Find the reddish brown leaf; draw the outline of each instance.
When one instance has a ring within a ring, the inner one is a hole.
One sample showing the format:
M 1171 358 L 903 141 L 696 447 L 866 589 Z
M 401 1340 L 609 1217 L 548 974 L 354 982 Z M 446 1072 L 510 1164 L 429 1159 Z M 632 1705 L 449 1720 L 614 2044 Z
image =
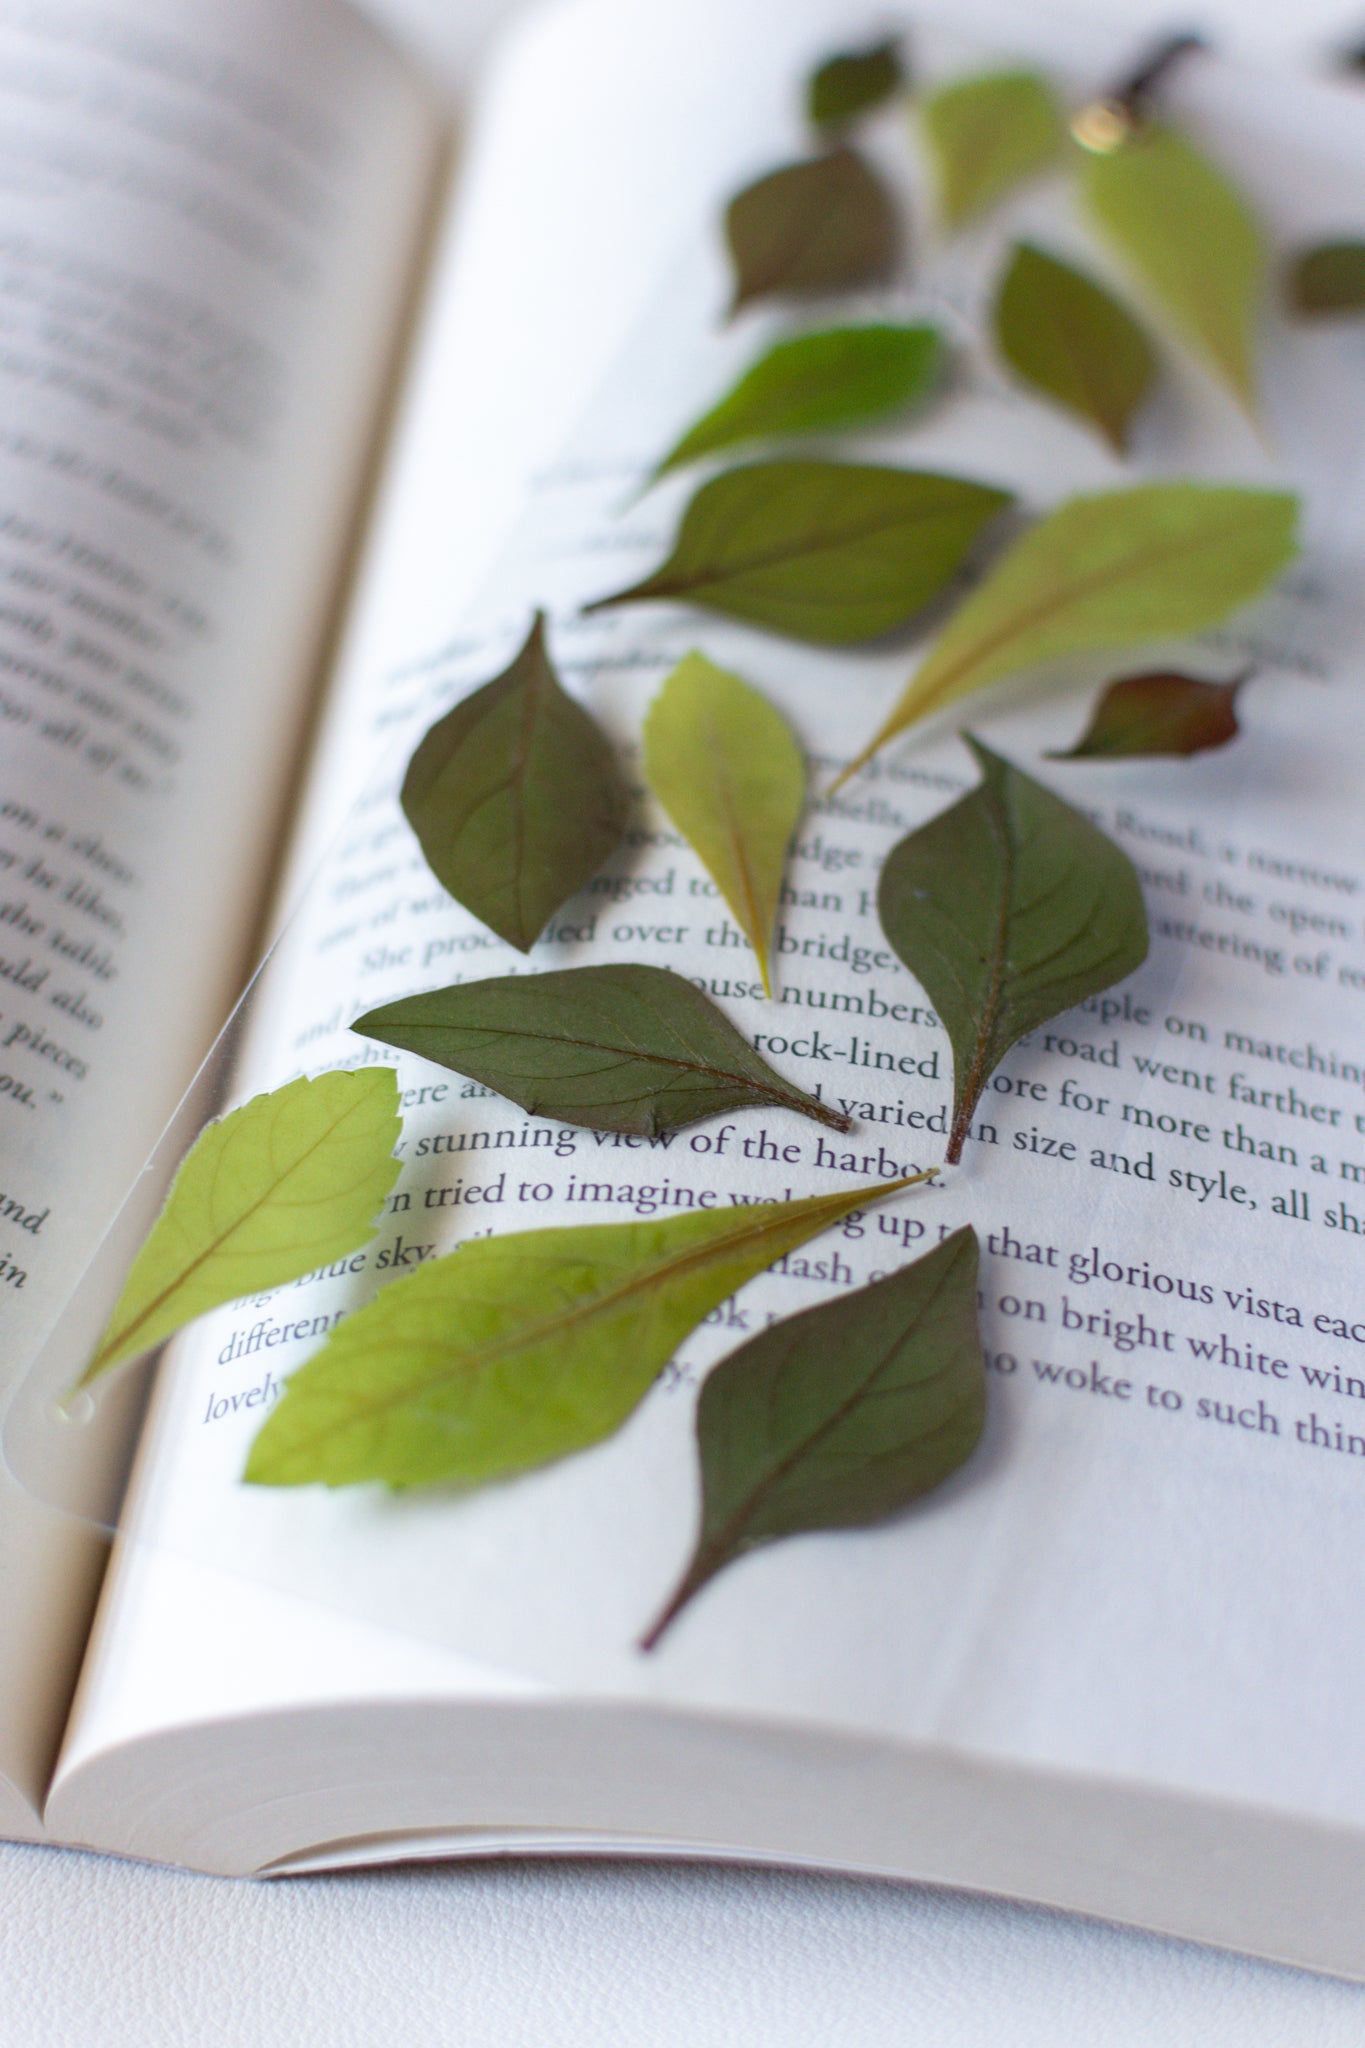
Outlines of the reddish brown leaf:
M 1223 683 L 1206 681 L 1174 672 L 1153 672 L 1119 679 L 1109 685 L 1095 704 L 1087 731 L 1072 749 L 1050 754 L 1049 759 L 1112 759 L 1147 756 L 1185 756 L 1227 745 L 1239 732 L 1235 709 L 1236 696 L 1252 672 Z

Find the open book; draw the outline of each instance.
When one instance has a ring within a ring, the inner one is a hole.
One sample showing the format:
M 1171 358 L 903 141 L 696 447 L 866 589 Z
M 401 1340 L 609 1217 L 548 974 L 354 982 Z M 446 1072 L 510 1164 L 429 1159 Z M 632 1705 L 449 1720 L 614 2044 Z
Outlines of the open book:
M 813 651 L 675 608 L 581 613 L 659 559 L 688 486 L 639 493 L 652 464 L 774 330 L 759 312 L 727 327 L 717 212 L 734 189 L 800 146 L 793 103 L 808 65 L 869 27 L 844 0 L 574 1 L 523 28 L 491 84 L 457 206 L 444 212 L 440 120 L 399 58 L 332 0 L 132 0 L 108 9 L 1 10 L 0 351 L 0 865 L 0 1296 L 8 1406 L 0 1509 L 0 1829 L 221 1872 L 281 1872 L 411 1856 L 579 1848 L 797 1860 L 1002 1891 L 1364 1976 L 1365 1777 L 1356 1765 L 1365 1471 L 1365 826 L 1361 826 L 1365 379 L 1359 332 L 1267 333 L 1265 439 L 1184 359 L 1127 465 L 1008 385 L 974 344 L 985 281 L 1008 238 L 1077 239 L 1064 189 L 1042 181 L 961 246 L 926 245 L 899 302 L 959 335 L 967 390 L 869 454 L 1001 483 L 1035 506 L 1139 477 L 1288 481 L 1307 505 L 1305 555 L 1269 599 L 1197 650 L 1206 663 L 1256 667 L 1238 747 L 1204 760 L 1039 769 L 1132 853 L 1146 890 L 1154 944 L 1141 972 L 1008 1056 L 980 1106 L 960 1169 L 845 1223 L 716 1311 L 621 1432 L 586 1454 L 474 1495 L 242 1487 L 248 1444 L 291 1369 L 385 1278 L 472 1235 L 871 1185 L 939 1161 L 951 1063 L 942 1030 L 878 929 L 871 891 L 890 845 L 971 784 L 969 758 L 947 724 L 899 744 L 833 797 L 827 784 L 880 718 L 914 650 Z M 853 1120 L 846 1138 L 779 1111 L 636 1143 L 527 1117 L 486 1090 L 404 1056 L 404 1171 L 366 1254 L 203 1320 L 173 1345 L 144 1418 L 131 1380 L 60 1414 L 175 1159 L 141 1172 L 265 939 L 274 944 L 235 1044 L 228 1098 L 391 1056 L 348 1030 L 359 1012 L 438 982 L 507 973 L 520 959 L 434 885 L 395 801 L 406 757 L 433 716 L 504 666 L 540 607 L 559 666 L 630 760 L 657 683 L 694 643 L 780 700 L 820 773 L 789 871 L 770 1004 L 698 863 L 654 809 L 530 954 L 531 969 L 643 958 L 697 980 L 780 1067 Z M 967 1221 L 979 1231 L 990 1397 L 985 1443 L 949 1486 L 886 1525 L 773 1545 L 720 1578 L 649 1657 L 634 1647 L 692 1547 L 694 1388 L 740 1333 L 888 1271 Z M 1365 153 L 1358 98 L 1198 60 L 1171 82 L 1170 109 L 1244 185 L 1283 244 L 1355 226 Z M 1016 760 L 1069 745 L 1101 663 L 978 702 L 974 729 Z M 1127 54 L 1041 29 L 995 42 L 983 9 L 975 49 L 916 32 L 916 61 L 947 70 L 995 53 L 1044 63 L 1079 101 Z M 896 115 L 867 139 L 890 179 L 916 176 Z M 110 1569 L 102 1522 L 129 1457 L 134 1466 Z M 315 683 L 343 605 L 348 625 L 315 719 Z M 356 568 L 354 540 L 376 474 L 378 513 Z

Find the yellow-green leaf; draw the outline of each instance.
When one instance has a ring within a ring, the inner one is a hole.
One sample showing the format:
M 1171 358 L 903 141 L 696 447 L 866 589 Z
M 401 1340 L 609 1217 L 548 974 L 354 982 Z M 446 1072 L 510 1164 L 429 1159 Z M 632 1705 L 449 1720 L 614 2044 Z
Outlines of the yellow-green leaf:
M 678 665 L 651 706 L 644 728 L 644 771 L 654 793 L 703 862 L 758 957 L 765 992 L 771 995 L 769 953 L 788 847 L 804 804 L 806 776 L 802 752 L 787 722 L 759 691 L 694 650 Z
M 1082 197 L 1095 223 L 1165 311 L 1178 330 L 1253 416 L 1257 407 L 1256 330 L 1266 280 L 1268 253 L 1263 228 L 1239 192 L 1185 137 L 1156 123 L 1141 123 L 1114 150 L 1086 152 L 1081 177 Z
M 940 211 L 946 225 L 953 230 L 991 207 L 1017 185 L 1049 168 L 1062 154 L 1067 133 L 1063 112 L 1046 80 L 1030 71 L 1010 70 L 969 77 L 941 87 L 921 100 L 919 110 L 937 181 Z
M 614 1433 L 634 1410 L 685 1335 L 744 1282 L 846 1215 L 912 1183 L 905 1179 L 790 1202 L 710 1207 L 651 1221 L 543 1230 L 475 1240 L 396 1282 L 333 1330 L 319 1352 L 296 1372 L 252 1445 L 245 1476 L 250 1484 L 343 1486 L 377 1479 L 396 1487 L 443 1483 L 470 1487 L 513 1476 L 585 1448 Z
M 1158 365 L 1144 333 L 1123 306 L 1089 277 L 1030 244 L 1017 244 L 993 312 L 996 342 L 1005 360 L 1029 385 L 1096 427 L 1118 454 L 1126 450 L 1130 422 L 1154 383 Z
M 152 1346 L 203 1313 L 232 1300 L 286 1283 L 363 1246 L 373 1232 L 378 1212 L 401 1167 L 393 1153 L 401 1128 L 394 1070 L 379 1068 L 302 1078 L 254 1099 L 206 1128 L 179 1169 L 161 1213 L 133 1266 L 82 1384 Z
M 741 191 L 726 209 L 726 234 L 735 275 L 732 313 L 761 298 L 806 300 L 885 283 L 896 269 L 903 235 L 894 201 L 879 178 L 853 150 L 843 147 L 777 169 Z

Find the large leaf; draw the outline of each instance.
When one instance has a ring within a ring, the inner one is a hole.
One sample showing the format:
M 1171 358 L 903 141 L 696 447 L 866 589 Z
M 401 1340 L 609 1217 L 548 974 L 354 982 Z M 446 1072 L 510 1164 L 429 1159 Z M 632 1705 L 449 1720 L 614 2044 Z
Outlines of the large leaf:
M 1287 272 L 1287 295 L 1292 309 L 1302 316 L 1312 318 L 1356 315 L 1365 312 L 1365 241 L 1342 241 L 1309 247 L 1297 253 Z
M 1226 745 L 1239 731 L 1235 707 L 1236 697 L 1251 672 L 1227 682 L 1205 681 L 1176 672 L 1162 671 L 1120 678 L 1108 686 L 1096 704 L 1086 732 L 1072 749 L 1049 756 L 1058 759 L 1115 759 L 1157 756 L 1187 756 Z
M 921 100 L 919 110 L 936 176 L 940 211 L 946 225 L 953 230 L 988 209 L 1020 183 L 1048 168 L 1063 153 L 1067 131 L 1063 113 L 1045 79 L 1029 71 L 1003 71 L 965 78 L 940 88 Z
M 941 377 L 945 352 L 939 331 L 928 325 L 871 324 L 818 330 L 777 342 L 743 375 L 736 385 L 679 440 L 654 472 L 656 478 L 708 454 L 754 441 L 865 426 L 917 402 L 930 393 Z
M 343 1485 L 378 1479 L 396 1487 L 443 1482 L 472 1487 L 543 1465 L 609 1437 L 629 1416 L 684 1337 L 712 1310 L 754 1275 L 849 1213 L 912 1183 L 900 1180 L 791 1202 L 715 1207 L 651 1221 L 543 1230 L 475 1240 L 399 1280 L 333 1330 L 319 1352 L 294 1374 L 252 1446 L 245 1476 L 250 1483 Z
M 968 1458 L 979 1438 L 985 1415 L 985 1371 L 976 1315 L 978 1248 L 974 1230 L 964 1227 L 916 1263 L 853 1293 L 840 1296 L 766 1329 L 727 1357 L 707 1378 L 700 1396 L 696 1422 L 702 1481 L 701 1526 L 695 1553 L 675 1593 L 640 1645 L 651 1650 L 689 1601 L 717 1572 L 759 1545 L 804 1532 L 865 1527 L 885 1520 L 942 1482 Z
M 901 229 L 894 200 L 868 165 L 849 148 L 841 148 L 779 168 L 741 191 L 726 209 L 726 234 L 735 275 L 732 313 L 756 299 L 772 297 L 801 300 L 828 296 L 886 282 L 895 271 L 901 250 Z
M 877 897 L 882 927 L 892 947 L 925 989 L 948 1034 L 954 1055 L 954 1106 L 946 1159 L 958 1161 L 979 1094 L 1002 1057 L 1021 1036 L 1133 972 L 1147 956 L 1146 914 L 1137 875 L 1126 855 L 1073 808 L 970 737 L 983 780 L 968 795 L 895 845 L 884 867 Z
M 944 589 L 985 525 L 1010 503 L 1008 492 L 928 472 L 807 460 L 753 463 L 723 473 L 704 484 L 686 507 L 672 556 L 642 582 L 585 606 L 588 612 L 637 601 L 690 602 L 816 644 L 850 645 L 902 626 Z
M 562 690 L 546 652 L 543 615 L 537 614 L 526 643 L 507 670 L 458 704 L 429 730 L 408 764 L 401 804 L 435 875 L 446 889 L 508 943 L 528 951 L 555 910 L 590 879 L 618 844 L 626 827 L 630 798 L 607 738 L 588 713 Z
M 822 63 L 812 74 L 807 84 L 806 109 L 810 123 L 827 138 L 836 138 L 866 114 L 881 106 L 899 90 L 904 80 L 898 39 L 891 38 L 863 50 L 837 53 Z
M 362 1246 L 372 1234 L 378 1212 L 401 1168 L 393 1153 L 401 1128 L 394 1070 L 381 1068 L 299 1079 L 255 1099 L 205 1129 L 178 1170 L 164 1207 L 138 1256 L 81 1384 L 158 1343 L 188 1322 L 217 1306 L 291 1281 Z
M 1030 244 L 1017 245 L 993 312 L 996 342 L 1006 361 L 1028 384 L 1097 427 L 1116 453 L 1126 450 L 1130 421 L 1150 390 L 1157 371 L 1156 360 L 1141 328 L 1111 295 L 1088 277 Z
M 758 957 L 765 991 L 770 996 L 769 953 L 789 844 L 804 806 L 806 766 L 797 740 L 783 717 L 760 692 L 694 650 L 674 670 L 649 710 L 644 729 L 644 771 L 654 793 L 702 860 Z
M 1065 656 L 1133 646 L 1205 630 L 1262 593 L 1295 556 L 1298 500 L 1288 494 L 1230 486 L 1170 482 L 1074 498 L 1025 533 L 954 615 L 882 727 L 844 774 L 845 779 L 906 726 L 1007 676 Z
M 638 963 L 621 963 L 475 981 L 408 997 L 359 1017 L 355 1031 L 470 1077 L 534 1113 L 588 1128 L 652 1137 L 722 1111 L 749 1106 L 791 1109 L 842 1130 L 848 1120 L 777 1075 L 694 984 L 666 969 Z
M 1094 220 L 1167 313 L 1185 338 L 1223 379 L 1248 412 L 1256 411 L 1255 331 L 1267 270 L 1267 247 L 1261 226 L 1237 190 L 1186 138 L 1159 125 L 1143 123 L 1116 149 L 1085 154 L 1081 192 Z

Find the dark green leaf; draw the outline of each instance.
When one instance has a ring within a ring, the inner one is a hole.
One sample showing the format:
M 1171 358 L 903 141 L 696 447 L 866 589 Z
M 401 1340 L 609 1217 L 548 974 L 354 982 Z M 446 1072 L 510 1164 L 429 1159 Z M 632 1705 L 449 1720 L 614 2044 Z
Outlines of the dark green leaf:
M 995 336 L 1003 357 L 1030 385 L 1095 425 L 1118 454 L 1126 450 L 1130 420 L 1149 392 L 1158 366 L 1142 329 L 1110 294 L 1083 274 L 1036 248 L 1022 243 L 1016 247 L 995 306 Z
M 902 236 L 895 203 L 877 176 L 855 152 L 841 147 L 823 155 L 784 166 L 741 191 L 726 209 L 726 233 L 736 280 L 731 312 L 761 298 L 806 300 L 886 283 L 899 262 Z
M 756 1546 L 804 1532 L 863 1527 L 884 1521 L 942 1482 L 968 1458 L 979 1438 L 985 1414 L 985 1371 L 976 1315 L 978 1248 L 974 1231 L 959 1229 L 926 1257 L 886 1278 L 773 1325 L 721 1361 L 703 1385 L 696 1419 L 702 1478 L 701 1528 L 695 1554 L 676 1592 L 640 1646 L 651 1650 L 697 1591 L 722 1569 Z
M 1224 683 L 1201 680 L 1174 672 L 1156 672 L 1119 679 L 1108 686 L 1098 701 L 1085 734 L 1071 750 L 1049 756 L 1056 759 L 1114 759 L 1149 756 L 1185 756 L 1226 745 L 1239 731 L 1235 708 L 1236 697 L 1248 675 Z
M 807 116 L 813 126 L 828 138 L 835 138 L 865 114 L 882 105 L 899 90 L 904 80 L 898 39 L 892 38 L 863 51 L 837 53 L 819 66 L 810 77 L 807 88 Z
M 917 471 L 816 461 L 787 460 L 749 464 L 723 473 L 701 486 L 683 515 L 673 554 L 643 582 L 584 607 L 588 612 L 644 600 L 690 602 L 816 644 L 845 645 L 867 640 L 902 626 L 943 590 L 986 524 L 1011 502 L 1009 493 L 956 478 Z
M 765 353 L 714 408 L 694 424 L 653 472 L 656 478 L 706 455 L 754 441 L 866 426 L 921 401 L 940 382 L 945 356 L 942 337 L 932 326 L 879 324 L 825 329 L 780 341 Z
M 920 101 L 920 112 L 937 179 L 940 210 L 946 225 L 953 230 L 991 207 L 1015 186 L 1045 170 L 1059 158 L 1067 139 L 1064 116 L 1046 80 L 1028 71 L 1005 71 L 967 78 L 944 86 Z
M 467 982 L 403 999 L 359 1017 L 353 1028 L 362 1035 L 413 1053 L 478 1081 L 529 1111 L 583 1127 L 651 1137 L 734 1107 L 765 1106 L 795 1110 L 836 1128 L 848 1129 L 847 1120 L 777 1075 L 694 984 L 666 969 L 634 962 Z
M 1304 249 L 1293 258 L 1287 274 L 1287 294 L 1291 308 L 1301 316 L 1313 318 L 1365 313 L 1365 241 L 1340 241 Z
M 620 1428 L 689 1331 L 749 1278 L 853 1211 L 911 1184 L 906 1179 L 788 1202 L 707 1208 L 648 1221 L 535 1231 L 468 1241 L 452 1255 L 422 1265 L 333 1329 L 320 1351 L 294 1374 L 252 1446 L 244 1478 L 255 1485 L 341 1485 L 377 1480 L 401 1487 L 444 1482 L 471 1487 L 525 1472 L 598 1442 Z
M 545 649 L 543 616 L 538 613 L 527 641 L 507 671 L 459 703 L 428 731 L 409 763 L 402 790 L 402 808 L 435 875 L 448 891 L 501 937 L 520 950 L 528 951 L 555 910 L 589 880 L 621 840 L 631 801 L 608 740 L 589 714 L 562 690 Z
M 1134 971 L 1147 956 L 1147 917 L 1137 876 L 1127 856 L 1076 810 L 969 736 L 983 779 L 968 795 L 898 843 L 884 866 L 877 901 L 883 930 L 898 955 L 924 987 L 949 1036 L 954 1056 L 955 1096 L 947 1159 L 957 1161 L 981 1090 L 1005 1053 L 1020 1037 Z

